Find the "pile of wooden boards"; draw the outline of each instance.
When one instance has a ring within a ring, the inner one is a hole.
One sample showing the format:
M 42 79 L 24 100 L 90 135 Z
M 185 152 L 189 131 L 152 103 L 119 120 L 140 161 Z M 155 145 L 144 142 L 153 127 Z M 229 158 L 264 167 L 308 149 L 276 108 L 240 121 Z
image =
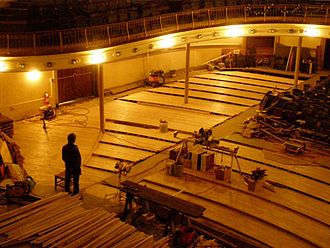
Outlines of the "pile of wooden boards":
M 168 247 L 167 241 L 166 237 L 156 242 L 155 242 L 152 235 L 148 235 L 137 230 L 136 228 L 121 221 L 117 218 L 115 213 L 110 213 L 102 208 L 97 208 L 88 210 L 82 207 L 82 202 L 78 196 L 70 196 L 65 193 L 59 193 L 52 196 L 0 215 L 0 247 L 6 247 L 13 246 L 18 247 L 23 246 L 29 243 L 33 245 L 45 247 L 128 247 Z
M 6 134 L 11 137 L 13 137 L 13 120 L 6 116 L 0 113 L 0 131 L 4 132 Z

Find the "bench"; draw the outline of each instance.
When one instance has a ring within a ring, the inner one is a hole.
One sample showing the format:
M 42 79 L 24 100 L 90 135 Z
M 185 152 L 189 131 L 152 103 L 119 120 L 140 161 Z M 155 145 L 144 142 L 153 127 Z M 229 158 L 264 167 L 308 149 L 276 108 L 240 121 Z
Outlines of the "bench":
M 65 171 L 62 172 L 57 174 L 55 174 L 55 191 L 57 191 L 57 187 L 63 188 L 64 190 L 65 184 Z M 73 178 L 71 178 L 70 185 L 71 187 L 73 184 Z

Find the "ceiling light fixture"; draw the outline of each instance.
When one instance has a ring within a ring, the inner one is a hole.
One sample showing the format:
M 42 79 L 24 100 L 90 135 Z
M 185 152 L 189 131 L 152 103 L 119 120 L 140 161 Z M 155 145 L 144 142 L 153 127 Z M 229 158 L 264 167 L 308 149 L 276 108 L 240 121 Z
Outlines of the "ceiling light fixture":
M 71 63 L 75 65 L 76 64 L 79 62 L 77 59 L 73 59 L 72 58 Z

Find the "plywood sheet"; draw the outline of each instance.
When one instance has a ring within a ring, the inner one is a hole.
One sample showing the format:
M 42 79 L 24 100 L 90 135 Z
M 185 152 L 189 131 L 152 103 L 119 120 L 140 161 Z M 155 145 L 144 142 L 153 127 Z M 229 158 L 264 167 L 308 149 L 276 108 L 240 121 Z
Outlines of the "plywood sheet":
M 248 92 L 236 89 L 230 89 L 213 86 L 209 86 L 200 84 L 189 84 L 189 89 L 192 90 L 198 91 L 209 92 L 220 94 L 229 95 L 233 96 L 246 98 L 256 100 L 261 100 L 265 94 L 253 92 Z M 185 86 L 184 82 L 175 82 L 173 83 L 165 84 L 164 87 L 168 87 L 184 89 L 186 87 Z
M 262 94 L 266 93 L 271 90 L 271 89 L 259 86 L 248 85 L 242 84 L 238 82 L 228 82 L 216 79 L 212 79 L 197 77 L 191 77 L 189 80 L 190 84 L 194 84 L 211 86 L 223 88 L 230 89 L 240 90 L 246 92 L 251 92 L 262 93 Z M 184 80 L 180 80 L 180 82 L 184 82 Z
M 209 100 L 237 105 L 246 106 L 252 106 L 258 104 L 260 101 L 245 98 L 239 97 L 220 94 L 207 92 L 195 91 L 189 91 L 189 97 L 192 98 L 200 99 L 205 100 Z M 166 87 L 162 87 L 158 88 L 154 88 L 149 91 L 155 92 L 159 92 L 159 93 L 176 95 L 181 96 L 183 97 L 185 93 L 183 89 L 172 88 Z
M 145 150 L 153 152 L 158 152 L 170 147 L 174 145 L 173 143 L 164 141 L 146 138 L 138 136 L 125 134 L 120 134 L 107 132 L 101 137 L 100 141 L 104 143 L 115 144 Z
M 247 72 L 237 71 L 218 71 L 214 73 L 225 75 L 235 76 L 245 78 L 257 79 L 261 79 L 267 81 L 283 83 L 285 84 L 292 85 L 294 84 L 294 79 L 289 79 L 291 78 L 277 76 L 269 75 L 264 74 Z M 304 82 L 301 80 L 299 80 L 299 83 Z
M 286 90 L 290 88 L 292 86 L 285 84 L 272 82 L 254 79 L 245 78 L 241 78 L 233 76 L 221 75 L 213 73 L 208 73 L 210 74 L 202 74 L 194 77 L 201 78 L 211 79 L 227 81 L 231 82 L 235 82 L 248 85 L 259 86 L 264 87 L 270 89 L 268 90 L 277 89 Z
M 178 190 L 182 190 L 191 194 L 215 201 L 220 204 L 239 211 L 244 215 L 240 218 L 250 218 L 251 215 L 256 218 L 261 222 L 269 223 L 280 228 L 285 232 L 292 233 L 322 247 L 323 246 L 330 242 L 330 236 L 326 235 L 328 234 L 328 227 L 325 225 L 305 216 L 302 216 L 300 213 L 279 205 L 276 205 L 271 202 L 242 191 L 231 190 L 227 187 L 198 179 L 194 178 L 193 182 L 190 177 L 177 178 L 165 175 L 161 176 L 153 175 L 146 178 L 145 181 L 167 186 Z M 309 228 L 302 227 L 302 223 Z M 245 213 L 248 216 L 244 216 Z
M 174 143 L 177 143 L 181 141 L 181 139 L 191 136 L 183 133 L 180 133 L 177 137 L 179 138 L 174 138 L 173 133 L 171 132 L 161 133 L 159 129 L 160 128 L 147 128 L 128 125 L 120 124 L 109 121 L 108 120 L 105 124 L 105 129 L 112 132 L 125 133 L 140 136 L 153 138 L 153 139 L 157 140 L 157 139 L 166 141 Z
M 141 92 L 130 95 L 120 99 L 135 101 L 151 103 L 175 107 L 178 107 L 189 110 L 196 110 L 211 113 L 223 115 L 230 116 L 236 115 L 247 109 L 247 107 L 211 101 L 203 100 L 192 98 L 188 99 L 188 103 L 184 103 L 184 97 L 179 95 L 175 96 L 166 94 L 164 93 L 169 91 L 164 88 L 158 88 L 150 90 L 149 92 Z M 158 95 L 158 92 L 163 93 Z
M 93 153 L 93 155 L 97 155 L 105 157 L 109 157 L 115 159 L 127 161 L 132 162 L 137 162 L 153 155 L 155 153 L 140 150 L 131 148 L 113 145 L 107 144 L 99 143 Z
M 216 115 L 199 113 L 194 111 L 181 110 L 177 109 L 169 108 L 162 108 L 123 101 L 117 100 L 105 104 L 106 114 L 106 118 L 107 120 L 133 123 L 137 125 L 145 125 L 155 127 L 159 127 L 160 119 L 168 121 L 168 128 L 171 130 L 176 130 L 184 132 L 191 133 L 200 129 L 201 127 L 208 128 L 212 127 L 226 120 L 229 117 L 220 116 Z

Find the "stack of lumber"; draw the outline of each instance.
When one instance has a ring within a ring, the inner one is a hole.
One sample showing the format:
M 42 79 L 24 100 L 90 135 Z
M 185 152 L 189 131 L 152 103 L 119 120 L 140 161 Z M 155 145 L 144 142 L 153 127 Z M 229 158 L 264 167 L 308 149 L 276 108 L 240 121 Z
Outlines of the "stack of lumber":
M 13 127 L 13 120 L 4 115 L 3 116 L 0 112 L 0 131 L 1 131 L 8 135 L 8 136 L 13 137 L 13 132 L 14 134 Z
M 13 246 L 18 247 L 23 246 L 29 243 L 36 246 L 49 247 L 165 247 L 153 241 L 153 237 L 137 230 L 132 226 L 121 221 L 117 218 L 115 213 L 110 213 L 102 208 L 90 209 L 88 210 L 83 208 L 78 196 L 70 196 L 65 193 L 59 193 L 49 197 L 0 215 L 0 247 L 6 247 Z

